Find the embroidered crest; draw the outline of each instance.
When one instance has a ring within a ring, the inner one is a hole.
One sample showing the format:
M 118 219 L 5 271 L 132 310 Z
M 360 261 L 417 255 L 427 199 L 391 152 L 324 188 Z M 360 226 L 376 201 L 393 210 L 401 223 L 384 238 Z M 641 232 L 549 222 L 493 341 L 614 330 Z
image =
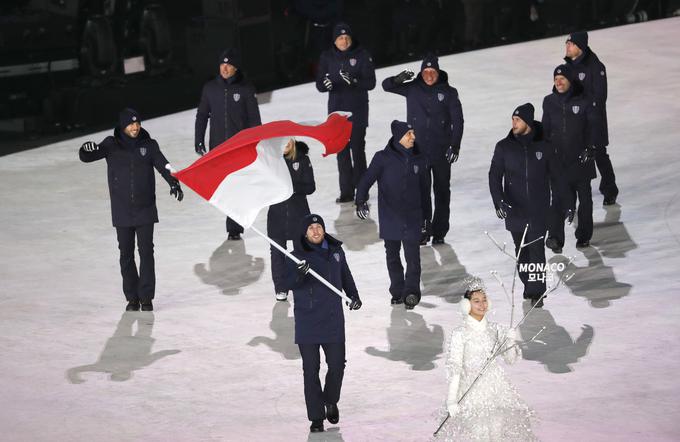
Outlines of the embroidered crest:
M 146 155 L 147 151 L 146 147 L 141 147 L 139 150 L 141 155 L 144 156 Z
M 541 160 L 543 155 L 543 153 L 539 151 L 535 152 L 535 153 L 537 160 Z
M 233 96 L 235 102 L 238 102 L 240 99 L 240 94 L 238 93 L 234 93 Z
M 351 66 L 356 66 L 357 62 L 356 58 L 351 58 L 350 57 L 349 62 Z
M 572 110 L 574 114 L 578 114 L 580 109 L 580 106 L 576 105 L 574 106 L 572 106 Z
M 514 113 L 514 115 L 519 115 L 519 110 L 515 110 Z
M 432 65 L 432 63 L 431 62 L 427 62 L 426 66 L 427 65 L 429 67 L 433 66 Z
M 340 33 L 342 34 L 346 34 L 346 30 L 345 29 L 341 29 Z
M 133 115 L 132 118 L 133 123 L 135 121 L 137 121 L 137 117 Z
M 312 218 L 312 221 L 315 223 L 319 222 L 318 221 L 318 219 L 316 216 Z
M 438 93 L 437 95 L 438 99 L 440 102 L 444 100 L 445 97 L 443 93 Z
M 296 171 L 300 170 L 299 169 L 299 162 L 293 162 L 292 164 L 292 168 Z
M 335 255 L 333 255 L 336 261 L 336 262 L 340 262 L 340 255 L 337 251 L 336 253 L 333 254 Z
M 583 81 L 585 79 L 586 75 L 586 73 L 584 72 L 580 72 L 578 75 L 579 80 Z
M 418 165 L 414 165 L 413 168 L 415 174 L 418 174 L 419 168 L 419 166 Z
M 225 64 L 229 62 L 229 59 L 228 58 L 224 58 L 223 61 L 224 65 Z
M 561 69 L 557 69 L 557 74 L 561 74 L 562 72 L 562 70 Z
M 601 76 L 605 76 L 605 72 L 603 71 L 601 71 L 600 74 Z

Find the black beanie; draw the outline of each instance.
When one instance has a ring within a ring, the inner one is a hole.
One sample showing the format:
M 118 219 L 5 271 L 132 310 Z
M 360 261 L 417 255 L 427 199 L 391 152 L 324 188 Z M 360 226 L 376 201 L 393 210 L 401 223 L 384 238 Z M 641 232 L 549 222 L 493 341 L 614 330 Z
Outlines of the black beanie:
M 519 106 L 514 110 L 513 115 L 518 117 L 522 119 L 527 125 L 532 125 L 534 120 L 534 106 L 530 103 L 526 103 Z
M 578 46 L 581 50 L 585 50 L 588 46 L 588 33 L 585 31 L 578 31 L 572 33 L 568 36 L 567 41 L 571 41 L 574 44 Z
M 302 218 L 301 226 L 302 230 L 302 235 L 304 237 L 310 225 L 316 223 L 320 224 L 323 227 L 324 231 L 326 230 L 324 221 L 322 217 L 318 215 L 314 214 L 309 214 Z
M 139 114 L 135 109 L 127 108 L 122 110 L 119 114 L 119 127 L 122 129 L 135 122 L 140 122 L 141 124 L 141 119 Z
M 232 48 L 229 48 L 221 52 L 219 60 L 219 64 L 227 63 L 233 66 L 238 69 L 242 68 L 241 67 L 241 60 L 236 50 Z
M 411 125 L 405 122 L 399 121 L 394 119 L 391 124 L 391 131 L 395 142 L 399 142 L 402 138 L 408 131 L 413 129 Z
M 553 78 L 558 75 L 564 76 L 567 80 L 572 81 L 573 81 L 573 71 L 570 65 L 566 64 L 561 64 L 554 69 Z
M 352 35 L 352 31 L 350 27 L 347 23 L 342 22 L 338 22 L 334 27 L 333 32 L 333 43 L 339 36 L 343 35 L 347 35 L 351 36 Z
M 438 70 L 439 70 L 438 58 L 435 54 L 430 53 L 425 56 L 425 57 L 422 62 L 421 67 L 421 73 L 424 69 L 428 68 L 432 68 Z

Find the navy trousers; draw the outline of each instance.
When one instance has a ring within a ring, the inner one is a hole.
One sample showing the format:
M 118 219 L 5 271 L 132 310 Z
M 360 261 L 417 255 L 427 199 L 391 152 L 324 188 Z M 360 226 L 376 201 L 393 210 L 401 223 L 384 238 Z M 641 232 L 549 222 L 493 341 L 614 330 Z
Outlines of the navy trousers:
M 131 227 L 116 227 L 117 236 L 120 255 L 119 261 L 123 284 L 123 291 L 128 302 L 139 301 L 146 304 L 153 299 L 155 294 L 155 264 L 153 251 L 154 247 L 153 240 L 154 223 L 144 225 Z M 135 235 L 137 240 L 137 245 L 140 258 L 139 273 L 135 261 Z
M 366 127 L 359 125 L 353 125 L 352 131 L 349 143 L 342 151 L 337 154 L 337 161 L 338 167 L 340 192 L 343 197 L 353 198 L 356 187 L 367 168 L 365 149 L 365 141 Z
M 345 342 L 340 343 L 310 344 L 298 344 L 303 363 L 304 393 L 308 417 L 309 421 L 325 419 L 325 404 L 338 404 L 340 395 L 346 361 L 345 356 Z M 320 348 L 323 348 L 328 368 L 323 389 L 319 377 L 320 365 Z
M 390 279 L 390 286 L 389 291 L 393 298 L 403 299 L 407 294 L 417 294 L 420 298 L 420 278 L 421 274 L 420 251 L 420 246 L 418 241 L 410 241 L 384 240 L 385 246 L 387 268 Z M 406 273 L 401 260 L 400 251 L 403 244 L 404 254 L 406 262 Z

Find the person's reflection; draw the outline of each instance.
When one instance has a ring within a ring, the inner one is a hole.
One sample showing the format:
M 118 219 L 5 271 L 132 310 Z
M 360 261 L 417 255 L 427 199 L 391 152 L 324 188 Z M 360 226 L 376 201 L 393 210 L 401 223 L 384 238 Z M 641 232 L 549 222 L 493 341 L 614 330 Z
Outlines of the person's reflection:
M 597 308 L 605 308 L 610 306 L 612 301 L 627 296 L 632 288 L 630 284 L 618 282 L 616 278 L 612 267 L 605 265 L 600 254 L 596 248 L 589 247 L 582 250 L 588 261 L 588 266 L 578 267 L 573 263 L 567 267 L 568 259 L 562 255 L 553 256 L 548 262 L 557 264 L 562 263 L 566 266 L 564 272 L 568 275 L 573 272 L 573 276 L 569 279 L 564 278 L 562 283 L 566 285 L 575 296 L 586 298 L 591 306 Z M 554 276 L 559 278 L 560 271 Z
M 596 245 L 604 257 L 609 258 L 622 258 L 626 256 L 626 253 L 637 248 L 637 244 L 633 241 L 623 222 L 620 221 L 622 209 L 620 205 L 614 205 L 610 206 L 605 206 L 606 214 L 603 222 L 594 223 L 594 233 L 591 242 Z
M 574 340 L 562 326 L 557 325 L 551 313 L 545 307 L 533 310 L 519 328 L 521 340 L 529 340 L 545 326 L 544 331 L 537 337 L 536 342 L 531 342 L 522 346 L 522 357 L 526 360 L 537 361 L 544 365 L 547 370 L 553 373 L 567 373 L 573 371 L 571 365 L 575 364 L 586 355 L 594 336 L 594 330 L 590 325 L 584 324 L 581 328 L 581 334 Z M 531 303 L 526 300 L 523 304 L 524 315 L 531 309 Z
M 318 433 L 314 433 L 310 432 L 308 436 L 307 442 L 345 442 L 340 432 L 340 428 L 336 427 L 331 427 L 322 432 Z
M 433 295 L 442 297 L 451 303 L 458 303 L 461 299 L 465 291 L 462 285 L 462 281 L 469 276 L 465 267 L 459 261 L 456 254 L 451 245 L 445 243 L 434 247 L 421 247 L 421 265 L 422 269 L 421 278 L 424 288 L 422 292 L 423 296 Z M 437 253 L 439 256 L 439 261 L 437 258 Z
M 352 251 L 361 251 L 367 246 L 380 241 L 376 222 L 372 219 L 360 220 L 356 215 L 354 204 L 341 204 L 340 211 L 338 217 L 334 222 L 336 237 L 341 239 L 345 248 Z M 375 212 L 377 216 L 377 209 Z
M 401 306 L 392 307 L 390 326 L 387 330 L 388 350 L 380 350 L 370 345 L 364 350 L 370 355 L 385 358 L 392 361 L 402 361 L 410 365 L 412 370 L 424 371 L 435 368 L 434 360 L 438 360 L 442 352 L 444 338 L 442 326 L 436 325 L 428 326 L 421 314 L 406 310 Z
M 272 311 L 272 318 L 270 324 L 270 329 L 275 333 L 275 338 L 271 338 L 266 336 L 258 336 L 251 339 L 248 343 L 249 346 L 256 346 L 263 344 L 267 346 L 273 351 L 281 354 L 285 359 L 292 360 L 301 358 L 297 345 L 294 344 L 294 318 L 288 314 L 290 307 L 290 302 L 276 302 Z
M 155 341 L 151 336 L 154 323 L 154 315 L 150 312 L 139 313 L 135 312 L 124 312 L 113 336 L 109 338 L 99 358 L 96 363 L 72 368 L 67 371 L 67 377 L 70 382 L 76 384 L 85 382 L 81 375 L 88 372 L 108 373 L 112 381 L 125 381 L 130 379 L 135 371 L 147 367 L 158 360 L 166 356 L 177 354 L 181 350 L 163 350 L 151 354 L 152 347 Z M 133 335 L 133 327 L 136 321 L 137 329 Z
M 257 281 L 260 277 L 264 269 L 264 260 L 245 253 L 245 241 L 231 241 L 225 240 L 212 254 L 209 261 L 209 266 L 203 263 L 199 263 L 194 266 L 194 271 L 204 284 L 214 285 L 221 289 L 224 295 L 238 295 L 241 289 Z

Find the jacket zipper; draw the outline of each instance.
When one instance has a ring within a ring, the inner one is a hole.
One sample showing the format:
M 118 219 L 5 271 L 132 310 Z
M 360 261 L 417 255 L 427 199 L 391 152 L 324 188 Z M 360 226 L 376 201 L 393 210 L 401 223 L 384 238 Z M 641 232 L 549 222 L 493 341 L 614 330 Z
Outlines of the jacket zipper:
M 527 201 L 530 202 L 529 188 L 528 179 L 529 181 L 528 170 L 528 150 L 527 146 L 524 146 L 525 156 L 525 179 L 526 189 Z M 528 224 L 531 224 L 531 220 L 528 216 L 527 218 L 528 220 Z

